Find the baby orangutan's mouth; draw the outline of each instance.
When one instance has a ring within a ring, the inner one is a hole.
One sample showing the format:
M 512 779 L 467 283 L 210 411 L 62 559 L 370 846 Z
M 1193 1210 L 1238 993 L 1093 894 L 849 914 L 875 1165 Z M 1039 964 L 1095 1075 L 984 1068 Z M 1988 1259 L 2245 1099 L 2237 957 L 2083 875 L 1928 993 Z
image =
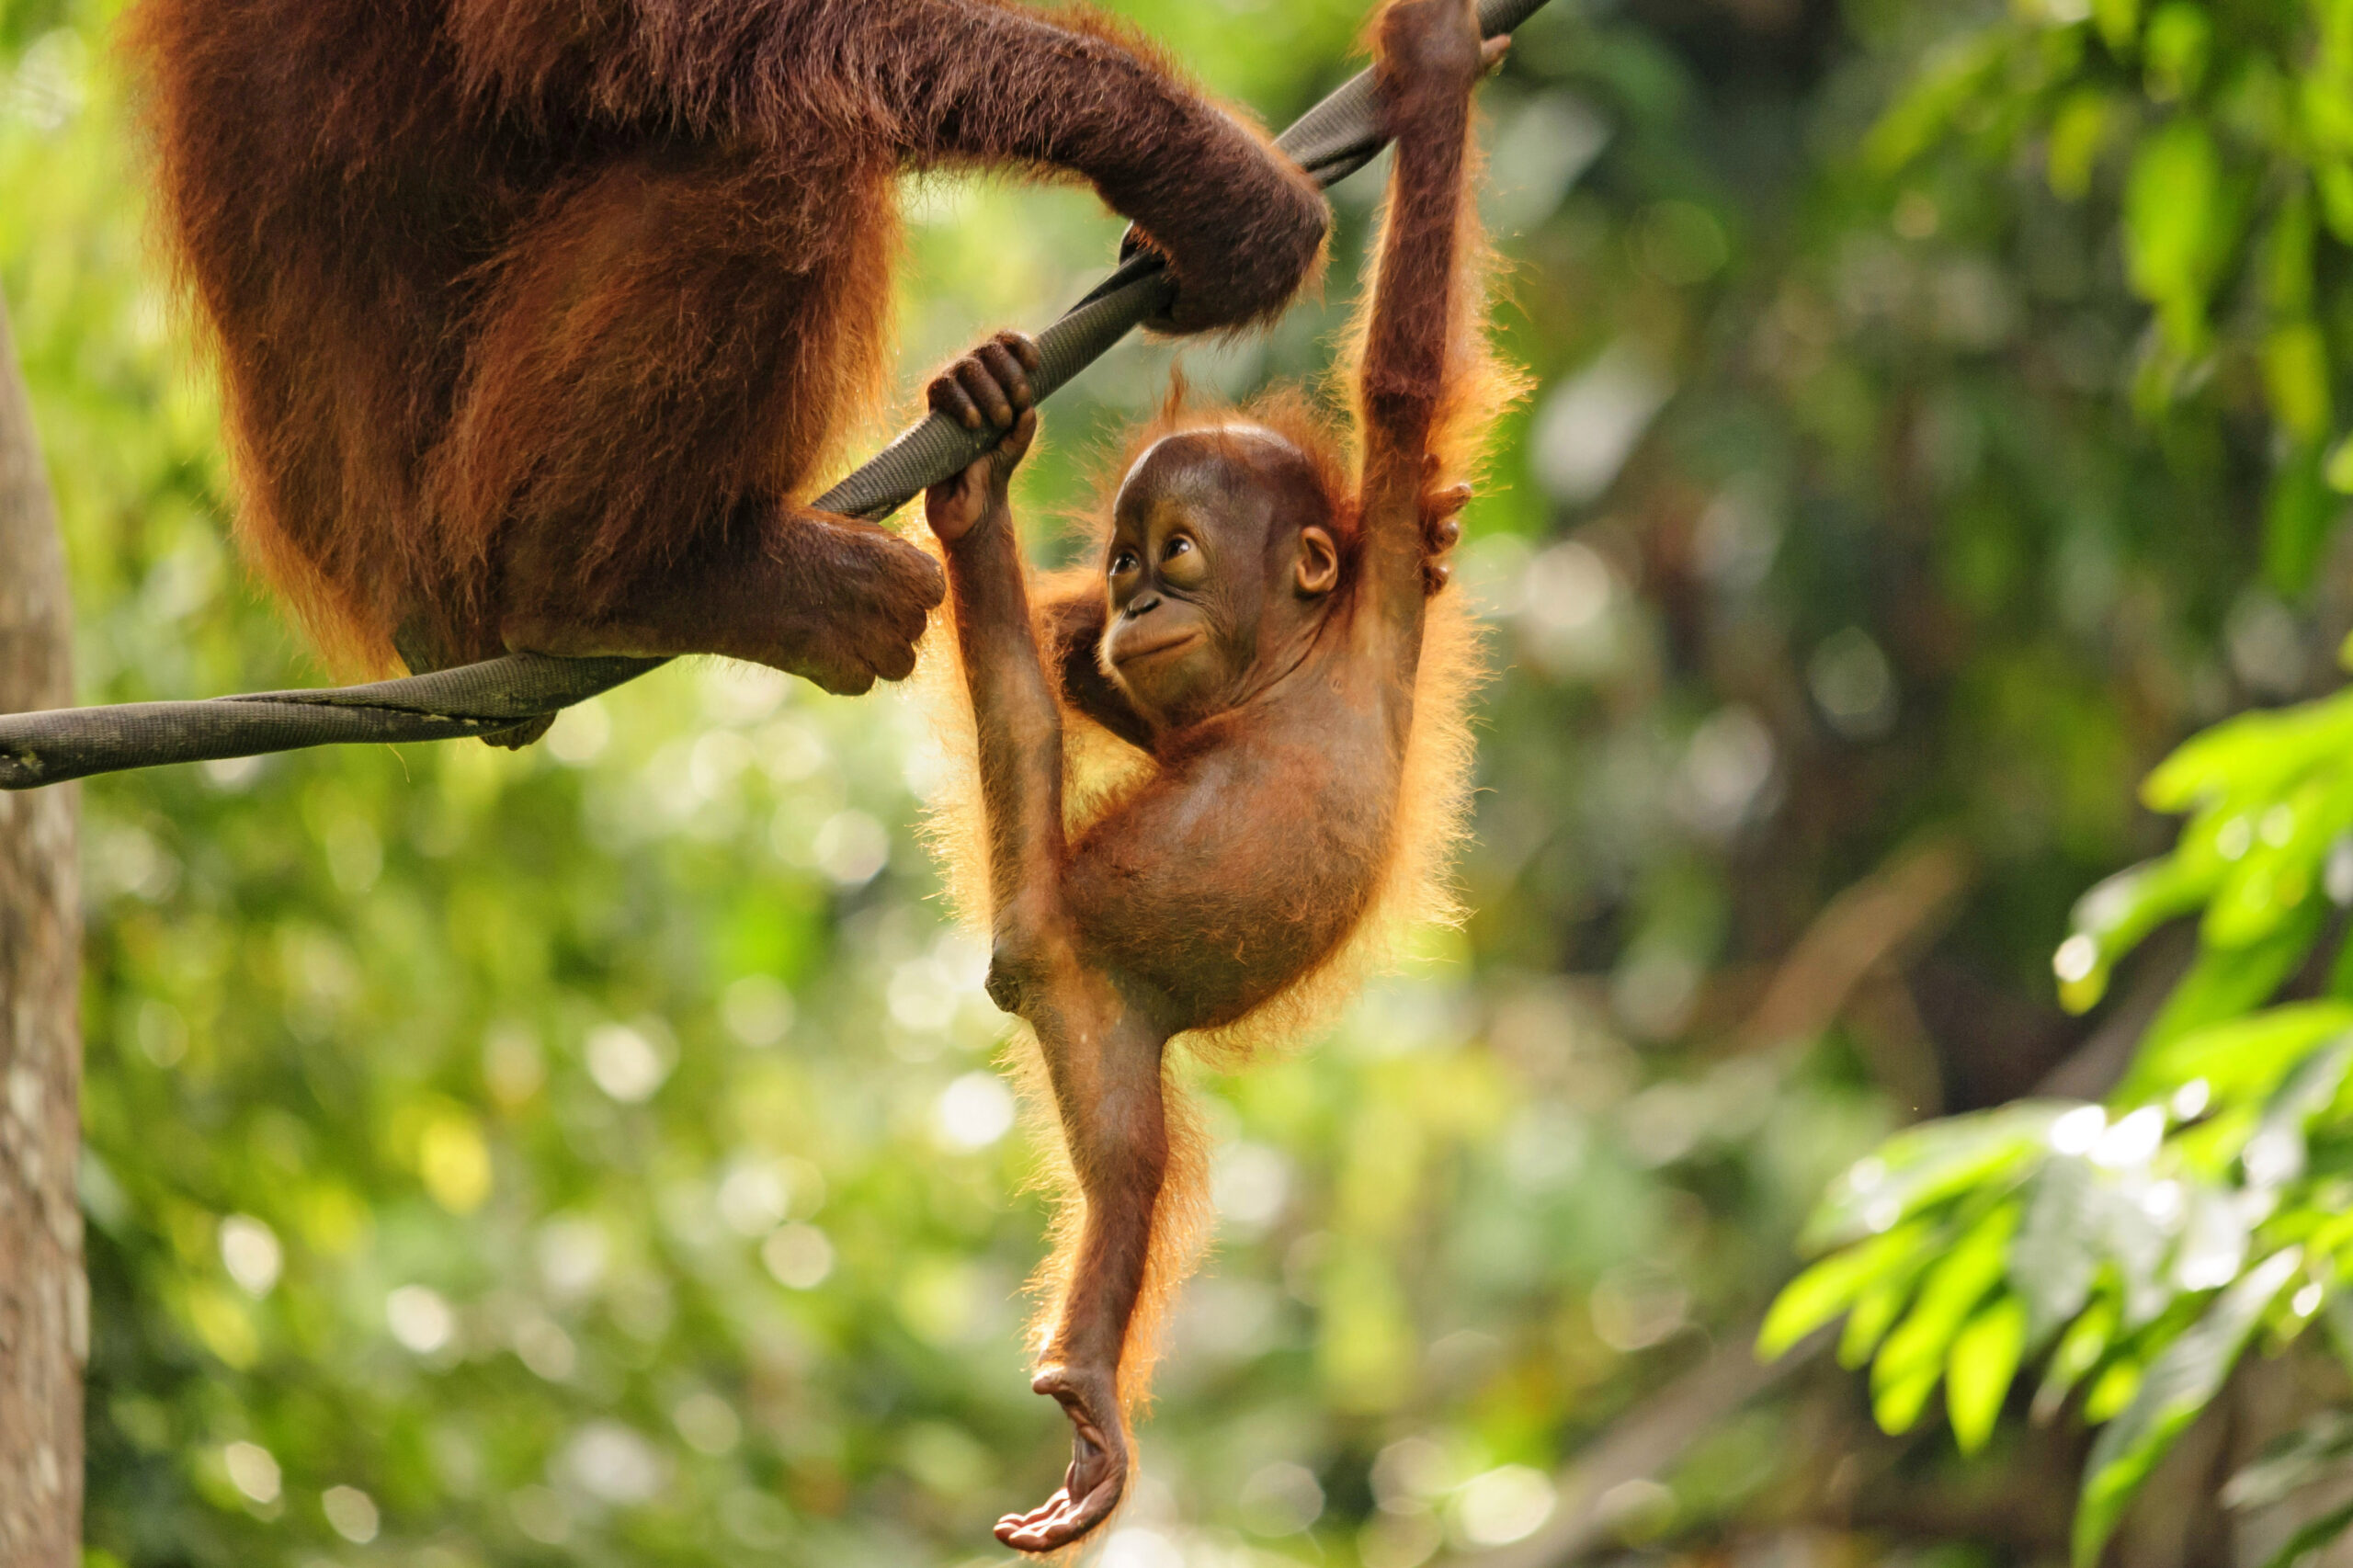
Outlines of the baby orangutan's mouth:
M 1196 627 L 1183 629 L 1142 646 L 1124 645 L 1115 650 L 1113 656 L 1114 663 L 1121 665 L 1180 651 L 1199 642 L 1203 636 L 1201 631 Z

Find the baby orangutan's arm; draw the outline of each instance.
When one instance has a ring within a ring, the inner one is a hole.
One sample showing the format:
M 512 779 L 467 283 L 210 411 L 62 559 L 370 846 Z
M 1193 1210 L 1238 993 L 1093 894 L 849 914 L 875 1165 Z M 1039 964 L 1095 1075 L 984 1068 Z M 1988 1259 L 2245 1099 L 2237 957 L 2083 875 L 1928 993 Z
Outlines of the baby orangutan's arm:
M 1029 615 L 1019 543 L 1009 508 L 1008 481 L 1034 437 L 1037 420 L 1025 372 L 1038 365 L 1036 347 L 1027 337 L 1008 332 L 971 355 L 931 385 L 931 407 L 975 430 L 993 427 L 1006 432 L 998 446 L 926 494 L 926 519 L 944 548 L 955 606 L 956 631 L 975 715 L 990 855 L 992 909 L 1002 939 L 1009 926 L 1038 933 L 1062 926 L 1060 869 L 1063 853 L 1061 710 L 1037 650 Z
M 1085 1209 L 1082 1234 L 1032 1388 L 1061 1402 L 1074 1426 L 1074 1456 L 1062 1489 L 1038 1509 L 999 1520 L 1000 1541 L 1024 1551 L 1051 1552 L 1083 1537 L 1109 1517 L 1123 1492 L 1130 1455 L 1120 1389 L 1120 1358 L 1144 1281 L 1155 1208 L 1168 1160 L 1160 1068 L 1166 1034 L 1138 998 L 1083 955 L 1064 897 L 1062 719 L 1031 621 L 1006 483 L 1034 435 L 1036 417 L 1024 372 L 1038 363 L 1029 340 L 1008 334 L 963 360 L 932 386 L 932 407 L 975 428 L 1011 426 L 999 448 L 926 495 L 928 521 L 945 549 L 959 642 L 975 719 L 991 874 L 994 949 L 988 984 L 992 998 L 1036 1029 Z
M 1462 328 L 1470 97 L 1480 76 L 1502 56 L 1504 39 L 1482 46 L 1474 0 L 1394 0 L 1378 21 L 1377 81 L 1387 127 L 1396 139 L 1395 157 L 1360 371 L 1359 396 L 1364 448 L 1361 501 L 1370 589 L 1382 621 L 1404 634 L 1406 650 L 1417 648 L 1423 600 L 1445 581 L 1446 568 L 1435 562 L 1460 536 L 1454 516 L 1470 496 L 1467 485 L 1433 493 L 1431 439 L 1461 347 L 1454 338 Z

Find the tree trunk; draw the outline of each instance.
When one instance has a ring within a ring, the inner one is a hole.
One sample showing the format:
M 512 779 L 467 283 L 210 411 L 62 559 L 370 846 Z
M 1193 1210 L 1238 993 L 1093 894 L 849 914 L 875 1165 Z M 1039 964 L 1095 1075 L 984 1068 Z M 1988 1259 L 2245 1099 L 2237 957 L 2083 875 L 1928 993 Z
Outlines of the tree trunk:
M 74 785 L 0 795 L 0 1562 L 11 1568 L 73 1568 L 79 1562 L 83 1485 L 81 1375 L 88 1346 L 88 1298 L 76 1194 L 80 1049 L 77 1004 L 79 930 Z M 4 304 L 0 302 L 0 713 L 70 704 L 70 610 L 58 528 Z

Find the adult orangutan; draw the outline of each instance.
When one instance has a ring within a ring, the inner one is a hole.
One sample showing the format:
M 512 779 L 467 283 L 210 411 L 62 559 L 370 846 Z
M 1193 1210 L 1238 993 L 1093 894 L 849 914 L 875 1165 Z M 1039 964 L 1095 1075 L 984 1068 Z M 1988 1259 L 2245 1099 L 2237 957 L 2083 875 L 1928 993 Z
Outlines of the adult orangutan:
M 1397 149 L 1383 238 L 1358 351 L 1355 458 L 1294 399 L 1235 417 L 1170 415 L 1147 431 L 1116 493 L 1097 566 L 1050 587 L 1034 617 L 1006 487 L 1037 427 L 1026 378 L 1036 350 L 1011 334 L 966 358 L 931 387 L 932 405 L 976 428 L 1010 427 L 996 449 L 926 498 L 947 565 L 985 833 L 949 821 L 949 849 L 979 849 L 995 938 L 989 994 L 1032 1027 L 1081 1201 L 1066 1233 L 1034 1388 L 1062 1403 L 1075 1430 L 1064 1487 L 1039 1509 L 999 1521 L 1000 1540 L 1039 1553 L 1076 1541 L 1116 1506 L 1130 1466 L 1126 1419 L 1150 1360 L 1150 1318 L 1185 1267 L 1200 1213 L 1199 1142 L 1171 1103 L 1165 1075 L 1171 1038 L 1206 1031 L 1213 1047 L 1265 1031 L 1270 1008 L 1292 1022 L 1304 990 L 1346 983 L 1369 932 L 1437 897 L 1462 795 L 1469 629 L 1444 586 L 1470 462 L 1510 379 L 1488 356 L 1466 149 L 1470 98 L 1485 60 L 1472 0 L 1394 0 L 1378 21 L 1378 87 Z M 1137 747 L 1131 776 L 1065 816 L 1066 723 Z
M 941 577 L 926 552 L 872 526 L 814 511 L 796 500 L 878 387 L 897 231 L 892 176 L 904 168 L 971 165 L 1081 175 L 1167 254 L 1179 286 L 1167 331 L 1232 328 L 1278 311 L 1316 263 L 1327 213 L 1311 181 L 1259 135 L 1196 94 L 1152 51 L 1088 13 L 1039 13 L 1004 0 L 139 0 L 130 31 L 144 67 L 168 229 L 224 364 L 245 543 L 340 664 L 383 667 L 396 650 L 415 669 L 521 649 L 563 654 L 719 653 L 770 665 L 845 693 L 905 676 Z

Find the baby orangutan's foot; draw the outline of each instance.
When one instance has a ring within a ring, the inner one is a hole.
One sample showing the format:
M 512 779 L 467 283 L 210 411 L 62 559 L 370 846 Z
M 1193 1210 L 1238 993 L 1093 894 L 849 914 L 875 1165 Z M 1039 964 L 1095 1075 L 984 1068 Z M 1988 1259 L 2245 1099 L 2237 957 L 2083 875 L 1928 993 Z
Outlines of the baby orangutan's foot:
M 1130 1461 L 1118 1405 L 1115 1375 L 1074 1368 L 1048 1368 L 1033 1379 L 1033 1391 L 1057 1399 L 1073 1425 L 1073 1457 L 1062 1487 L 1044 1505 L 1025 1514 L 1007 1514 L 997 1522 L 994 1534 L 1002 1544 L 1028 1553 L 1051 1553 L 1083 1539 L 1111 1515 L 1121 1498 Z

